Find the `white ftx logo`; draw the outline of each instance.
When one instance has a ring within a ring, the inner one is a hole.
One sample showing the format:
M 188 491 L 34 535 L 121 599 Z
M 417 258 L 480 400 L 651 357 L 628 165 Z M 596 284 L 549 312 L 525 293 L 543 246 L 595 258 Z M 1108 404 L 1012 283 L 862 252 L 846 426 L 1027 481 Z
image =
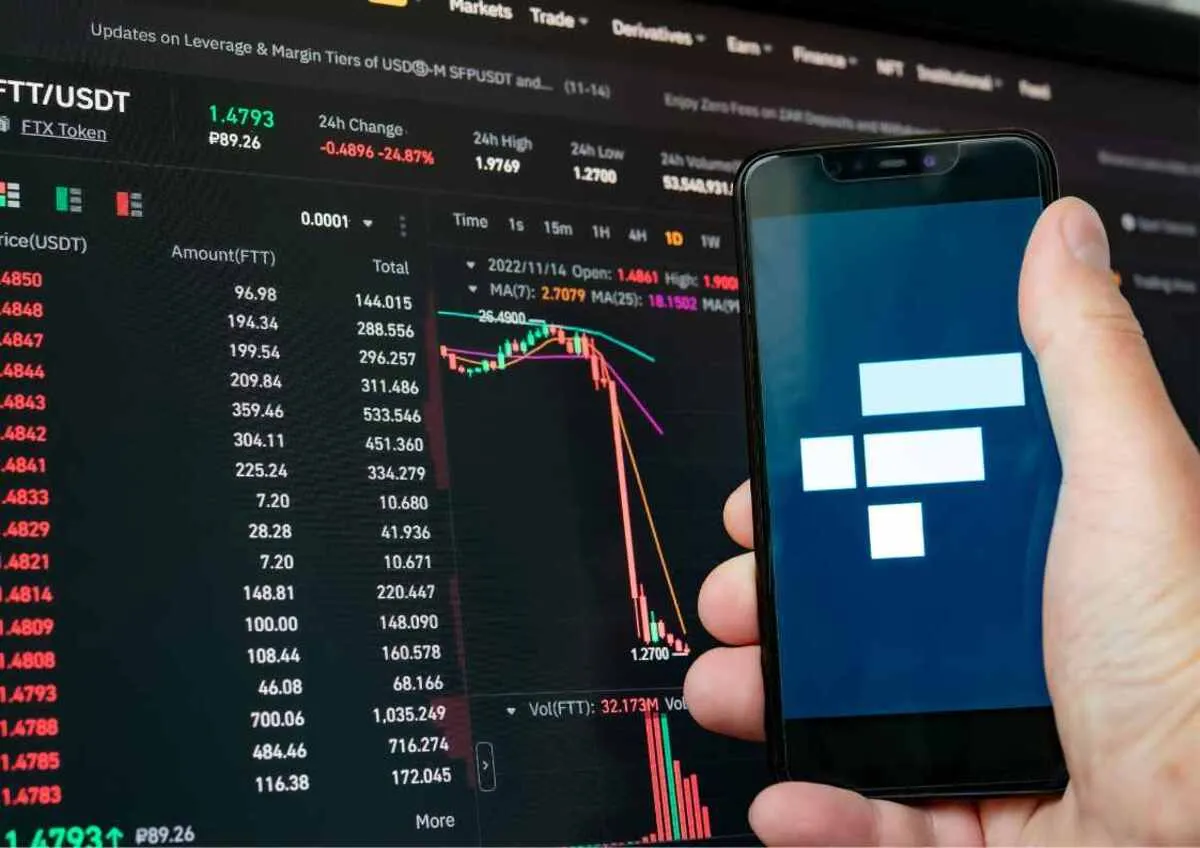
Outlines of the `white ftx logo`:
M 860 395 L 863 418 L 922 413 L 954 412 L 1025 406 L 1023 361 L 1021 353 L 1002 354 L 868 363 L 859 364 Z M 871 489 L 983 482 L 986 478 L 982 428 L 975 427 L 872 433 L 862 435 L 866 488 Z M 869 505 L 867 517 L 871 558 L 879 560 L 925 557 L 926 549 L 922 503 L 910 501 Z M 836 435 L 800 439 L 800 453 L 803 489 L 808 493 L 858 489 L 855 435 Z

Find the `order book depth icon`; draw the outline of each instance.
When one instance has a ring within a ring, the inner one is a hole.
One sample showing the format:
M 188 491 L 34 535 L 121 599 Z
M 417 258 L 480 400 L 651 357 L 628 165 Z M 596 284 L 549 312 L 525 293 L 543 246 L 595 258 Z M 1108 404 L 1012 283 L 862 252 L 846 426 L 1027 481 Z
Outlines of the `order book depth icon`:
M 0 180 L 0 208 L 17 209 L 21 208 L 21 191 L 20 184 L 16 182 L 6 181 Z
M 1023 361 L 1021 353 L 864 363 L 858 365 L 862 417 L 974 411 L 1025 406 Z M 982 427 L 973 427 L 871 433 L 862 435 L 864 476 L 867 489 L 984 482 L 986 477 Z M 856 458 L 856 435 L 836 435 L 800 439 L 802 483 L 805 493 L 857 489 L 860 484 Z M 926 547 L 922 503 L 909 502 L 869 505 L 867 518 L 871 559 L 923 558 Z

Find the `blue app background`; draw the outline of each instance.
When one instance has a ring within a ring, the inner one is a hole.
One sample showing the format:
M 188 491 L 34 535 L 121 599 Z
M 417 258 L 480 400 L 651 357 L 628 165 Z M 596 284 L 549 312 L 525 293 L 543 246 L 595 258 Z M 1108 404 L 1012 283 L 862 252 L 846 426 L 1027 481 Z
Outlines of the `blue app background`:
M 1041 645 L 1041 601 L 1045 554 L 1061 473 L 1034 362 L 1022 339 L 1017 318 L 1017 287 L 1024 246 L 1042 206 L 1040 198 L 1024 198 L 766 218 L 753 221 L 752 243 L 784 715 L 790 719 L 1048 706 Z M 1018 352 L 1023 354 L 1026 405 L 1010 408 L 862 417 L 858 363 Z M 866 489 L 862 434 L 981 426 L 987 477 L 984 482 Z M 921 558 L 872 560 L 866 515 L 869 504 L 922 503 L 926 551 Z M 800 439 L 854 434 L 859 486 L 854 490 L 805 492 L 801 482 Z

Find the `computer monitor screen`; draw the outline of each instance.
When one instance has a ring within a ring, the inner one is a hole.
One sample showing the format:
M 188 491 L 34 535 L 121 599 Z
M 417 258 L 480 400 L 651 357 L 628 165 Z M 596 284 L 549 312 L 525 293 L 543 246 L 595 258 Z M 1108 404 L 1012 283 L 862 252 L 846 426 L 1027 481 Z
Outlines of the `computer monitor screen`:
M 1017 125 L 1041 132 L 1058 152 L 1065 188 L 1094 200 L 1111 228 L 1119 279 L 1139 312 L 1181 415 L 1200 436 L 1200 202 L 1194 90 L 1181 82 L 705 6 L 577 0 L 538 7 L 501 0 L 358 0 L 340 3 L 11 0 L 0 28 L 0 835 L 4 845 L 605 845 L 749 840 L 746 806 L 768 777 L 762 748 L 704 733 L 689 717 L 680 687 L 689 661 L 711 645 L 696 616 L 696 592 L 709 567 L 737 551 L 721 529 L 722 500 L 747 474 L 730 190 L 739 160 L 769 144 Z

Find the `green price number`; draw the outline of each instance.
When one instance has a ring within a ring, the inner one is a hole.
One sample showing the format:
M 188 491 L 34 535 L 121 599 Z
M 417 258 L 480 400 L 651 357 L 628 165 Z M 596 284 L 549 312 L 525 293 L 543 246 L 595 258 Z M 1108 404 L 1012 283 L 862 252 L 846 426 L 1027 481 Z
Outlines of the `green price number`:
M 236 105 L 224 106 L 213 104 L 208 107 L 211 121 L 215 124 L 268 129 L 275 128 L 275 113 L 270 109 Z
M 23 834 L 15 830 L 8 830 L 3 834 L 4 848 L 120 848 L 125 833 L 117 827 L 111 827 L 106 830 L 96 825 L 84 826 L 39 828 L 30 833 Z

